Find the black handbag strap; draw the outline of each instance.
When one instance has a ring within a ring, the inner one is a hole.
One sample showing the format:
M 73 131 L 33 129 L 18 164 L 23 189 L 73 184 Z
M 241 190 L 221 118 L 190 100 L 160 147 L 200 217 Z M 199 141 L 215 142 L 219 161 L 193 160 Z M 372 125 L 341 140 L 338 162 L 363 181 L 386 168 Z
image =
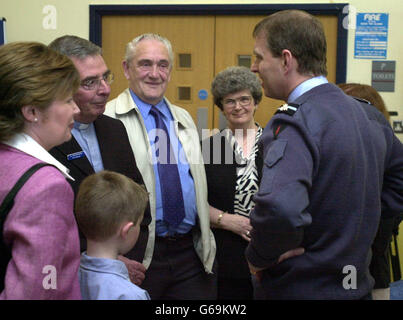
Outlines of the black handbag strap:
M 37 163 L 25 172 L 16 183 L 4 199 L 3 202 L 0 207 L 0 222 L 2 226 L 9 212 L 13 206 L 15 197 L 18 192 L 25 183 L 36 171 L 45 166 L 51 165 L 47 163 Z
M 4 199 L 0 207 L 0 293 L 4 288 L 4 280 L 7 267 L 8 263 L 11 258 L 11 252 L 4 242 L 3 237 L 3 227 L 6 219 L 9 212 L 12 208 L 14 204 L 14 199 L 18 192 L 26 182 L 36 171 L 45 166 L 52 166 L 47 163 L 37 163 L 25 172 L 16 183 Z

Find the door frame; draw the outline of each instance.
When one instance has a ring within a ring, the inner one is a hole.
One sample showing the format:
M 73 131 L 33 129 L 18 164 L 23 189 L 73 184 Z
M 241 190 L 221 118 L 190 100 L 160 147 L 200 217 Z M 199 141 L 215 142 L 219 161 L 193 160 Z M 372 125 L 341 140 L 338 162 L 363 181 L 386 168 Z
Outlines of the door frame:
M 90 13 L 89 40 L 102 47 L 102 17 L 110 15 L 188 15 L 268 15 L 280 10 L 293 9 L 300 9 L 316 15 L 331 15 L 336 16 L 338 20 L 337 41 L 336 72 L 336 83 L 342 83 L 346 82 L 347 53 L 348 29 L 343 27 L 343 23 L 348 15 L 348 10 L 344 9 L 349 3 L 341 3 L 337 4 L 233 4 L 229 5 L 225 4 L 213 5 L 89 5 Z

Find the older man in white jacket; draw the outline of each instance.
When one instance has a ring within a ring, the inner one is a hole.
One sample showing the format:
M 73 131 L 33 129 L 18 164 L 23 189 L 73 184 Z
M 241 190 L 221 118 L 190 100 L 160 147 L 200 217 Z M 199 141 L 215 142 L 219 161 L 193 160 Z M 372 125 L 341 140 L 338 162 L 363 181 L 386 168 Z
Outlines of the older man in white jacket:
M 164 96 L 170 77 L 173 59 L 172 47 L 168 40 L 155 34 L 145 34 L 136 38 L 127 45 L 123 69 L 130 86 L 115 99 L 108 103 L 105 114 L 121 120 L 125 125 L 137 164 L 150 195 L 150 203 L 152 220 L 145 232 L 148 236 L 143 237 L 146 242 L 143 263 L 147 269 L 146 278 L 141 286 L 150 293 L 151 299 L 216 299 L 216 279 L 213 270 L 216 248 L 214 238 L 210 228 L 205 171 L 196 127 L 189 113 L 182 108 L 171 104 Z M 170 225 L 164 217 L 164 193 L 167 188 L 161 188 L 163 178 L 155 159 L 161 156 L 158 152 L 166 149 L 166 139 L 177 150 L 176 159 L 183 198 L 184 217 L 178 225 Z M 152 109 L 157 109 L 168 131 L 168 135 L 160 135 L 160 140 L 156 139 L 160 132 Z

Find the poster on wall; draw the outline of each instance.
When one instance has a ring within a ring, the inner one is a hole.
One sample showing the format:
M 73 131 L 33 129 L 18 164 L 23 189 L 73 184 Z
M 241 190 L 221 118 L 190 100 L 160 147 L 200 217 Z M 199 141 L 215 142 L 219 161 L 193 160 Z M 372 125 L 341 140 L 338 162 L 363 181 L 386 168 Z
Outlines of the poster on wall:
M 6 19 L 4 18 L 0 18 L 0 45 L 4 44 L 6 42 L 6 38 L 5 27 Z
M 385 13 L 357 13 L 356 20 L 355 43 L 354 58 L 359 59 L 386 59 L 387 55 L 388 23 L 389 14 Z

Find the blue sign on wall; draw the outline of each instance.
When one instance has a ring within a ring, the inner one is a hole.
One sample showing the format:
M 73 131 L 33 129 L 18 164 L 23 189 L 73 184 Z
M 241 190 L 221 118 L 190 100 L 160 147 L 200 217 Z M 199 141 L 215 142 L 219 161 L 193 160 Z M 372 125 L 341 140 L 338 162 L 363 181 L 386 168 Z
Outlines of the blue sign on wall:
M 201 89 L 200 91 L 199 89 L 198 96 L 200 100 L 206 100 L 208 96 L 208 94 L 207 90 L 203 89 Z
M 355 58 L 364 59 L 386 59 L 387 55 L 388 22 L 389 13 L 358 13 L 356 17 L 355 47 L 354 56 Z

